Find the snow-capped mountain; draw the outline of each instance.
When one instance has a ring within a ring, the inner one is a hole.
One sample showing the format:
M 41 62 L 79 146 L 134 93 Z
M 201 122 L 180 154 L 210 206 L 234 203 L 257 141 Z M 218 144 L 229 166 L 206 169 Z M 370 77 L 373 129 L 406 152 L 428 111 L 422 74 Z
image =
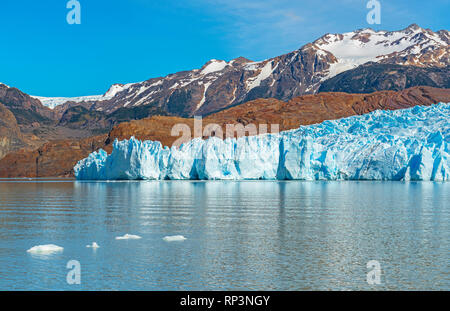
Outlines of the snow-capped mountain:
M 66 101 L 93 101 L 91 109 L 107 113 L 111 113 L 120 108 L 134 108 L 148 105 L 161 108 L 169 113 L 182 116 L 203 115 L 256 98 L 269 97 L 286 100 L 299 95 L 316 93 L 323 82 L 341 73 L 369 62 L 426 67 L 445 67 L 450 65 L 450 55 L 449 51 L 450 33 L 446 29 L 436 32 L 421 28 L 414 24 L 403 30 L 390 32 L 364 29 L 342 34 L 328 34 L 313 42 L 308 44 L 297 50 L 284 55 L 258 62 L 254 62 L 241 57 L 228 62 L 221 60 L 211 60 L 199 69 L 171 74 L 165 77 L 154 78 L 143 82 L 112 87 L 105 95 L 100 96 L 65 99 L 42 99 L 44 104 L 53 107 Z
M 393 32 L 379 31 L 377 32 L 371 29 L 365 29 L 343 34 L 328 34 L 317 40 L 313 44 L 314 48 L 320 53 L 330 53 L 336 57 L 336 61 L 331 63 L 324 80 L 335 76 L 340 73 L 368 62 L 374 62 L 425 67 L 432 66 L 443 67 L 449 65 L 449 45 L 450 37 L 448 31 L 442 31 L 435 33 L 430 30 L 423 29 L 416 25 L 412 25 L 402 31 Z

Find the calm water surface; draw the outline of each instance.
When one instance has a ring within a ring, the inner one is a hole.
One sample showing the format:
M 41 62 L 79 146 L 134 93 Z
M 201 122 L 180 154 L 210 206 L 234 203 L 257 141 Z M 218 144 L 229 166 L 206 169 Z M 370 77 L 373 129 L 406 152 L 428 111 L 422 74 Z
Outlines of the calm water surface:
M 450 250 L 450 183 L 348 182 L 193 182 L 186 181 L 138 182 L 15 181 L 0 181 L 0 290 L 307 290 L 394 289 L 413 290 L 417 289 L 450 290 L 449 254 Z M 382 270 L 381 285 L 368 285 L 366 281 L 367 263 L 371 260 L 379 260 Z M 66 263 L 73 258 L 81 263 L 81 285 L 68 285 Z M 63 253 L 44 256 L 27 253 L 26 249 L 43 244 L 54 244 L 64 247 Z M 185 235 L 187 241 L 168 243 L 161 239 L 169 235 Z M 141 240 L 114 240 L 126 233 L 142 236 Z M 101 246 L 95 251 L 85 246 L 94 241 Z

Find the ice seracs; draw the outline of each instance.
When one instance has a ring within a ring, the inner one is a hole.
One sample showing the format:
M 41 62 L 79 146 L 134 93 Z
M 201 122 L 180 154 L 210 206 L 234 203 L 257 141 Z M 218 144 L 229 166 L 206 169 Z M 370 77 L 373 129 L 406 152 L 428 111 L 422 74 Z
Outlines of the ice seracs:
M 131 180 L 162 179 L 243 180 L 247 179 L 282 180 L 411 180 L 446 181 L 450 180 L 450 104 L 443 103 L 427 107 L 417 106 L 413 108 L 393 111 L 377 111 L 364 115 L 329 121 L 276 134 L 271 134 L 222 140 L 215 137 L 205 140 L 197 138 L 179 147 L 162 147 L 161 142 L 147 141 L 143 142 L 135 139 L 115 141 L 111 155 L 102 150 L 93 153 L 79 162 L 74 168 L 76 178 L 82 180 L 112 180 L 127 179 Z
M 40 245 L 34 246 L 26 251 L 29 253 L 34 254 L 49 254 L 63 252 L 64 248 L 53 244 L 48 244 L 46 245 Z
M 131 239 L 132 240 L 141 239 L 141 237 L 137 235 L 128 234 L 124 234 L 126 235 L 116 237 L 115 239 L 118 240 L 127 240 Z

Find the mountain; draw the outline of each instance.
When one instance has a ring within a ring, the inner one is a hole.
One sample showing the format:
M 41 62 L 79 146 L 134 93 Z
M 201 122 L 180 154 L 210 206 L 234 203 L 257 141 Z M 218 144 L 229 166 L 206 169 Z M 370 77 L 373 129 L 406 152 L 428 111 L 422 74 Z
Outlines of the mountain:
M 63 125 L 59 125 L 59 116 L 58 112 L 43 105 L 41 101 L 23 92 L 16 88 L 0 83 L 0 159 L 9 152 L 22 148 L 34 149 L 50 140 L 73 138 L 80 138 L 90 136 L 94 133 L 89 129 L 82 129 L 74 127 L 67 127 Z
M 251 123 L 256 125 L 265 124 L 279 124 L 279 129 L 283 131 L 297 128 L 301 125 L 317 124 L 323 121 L 364 114 L 378 109 L 389 110 L 401 109 L 420 105 L 427 106 L 441 102 L 450 102 L 450 89 L 442 89 L 427 87 L 417 87 L 397 92 L 385 91 L 368 94 L 324 93 L 296 97 L 286 102 L 275 99 L 258 99 L 210 115 L 203 119 L 203 127 L 212 123 L 219 124 L 225 133 L 227 124 L 239 124 L 247 125 Z M 122 123 L 114 127 L 108 134 L 80 139 L 68 139 L 49 142 L 32 151 L 18 151 L 10 153 L 0 160 L 0 177 L 40 177 L 73 176 L 73 166 L 80 160 L 86 157 L 92 152 L 102 148 L 110 153 L 114 139 L 124 140 L 134 136 L 138 139 L 160 141 L 165 146 L 171 146 L 179 137 L 171 135 L 171 130 L 175 124 L 185 124 L 190 127 L 193 134 L 194 119 L 169 116 L 155 116 L 148 118 Z
M 0 103 L 0 159 L 2 158 L 11 151 L 21 148 L 25 146 L 24 138 L 17 123 L 17 121 L 13 113 Z
M 40 101 L 35 99 L 15 88 L 10 87 L 4 84 L 0 83 L 0 159 L 10 152 L 22 148 L 30 147 L 32 150 L 44 142 L 37 137 L 32 132 L 42 126 L 49 126 L 55 122 L 54 116 L 54 112 L 50 109 L 42 105 Z
M 190 117 L 197 115 L 206 116 L 249 102 L 255 104 L 255 99 L 268 98 L 280 101 L 279 105 L 286 105 L 291 99 L 307 94 L 328 91 L 355 93 L 369 93 L 381 90 L 402 90 L 409 87 L 424 85 L 436 87 L 449 87 L 449 32 L 445 30 L 435 32 L 412 25 L 403 30 L 391 32 L 364 29 L 342 34 L 328 34 L 290 53 L 259 62 L 254 62 L 242 57 L 230 61 L 212 60 L 199 69 L 181 72 L 137 83 L 115 84 L 104 95 L 86 96 L 71 98 L 54 98 L 30 96 L 17 89 L 0 83 L 0 99 L 3 121 L 0 127 L 0 157 L 21 148 L 33 150 L 47 142 L 55 140 L 67 140 L 78 141 L 89 136 L 105 134 L 121 123 L 157 115 L 161 116 Z M 286 115 L 280 107 L 278 113 L 292 119 L 279 121 L 297 124 L 296 115 Z M 246 104 L 245 108 L 249 113 L 253 109 Z M 242 111 L 241 115 L 249 115 Z
M 242 57 L 227 62 L 222 60 L 211 60 L 199 69 L 171 74 L 165 77 L 153 78 L 143 82 L 112 86 L 115 91 L 93 98 L 85 97 L 67 100 L 73 104 L 82 103 L 87 109 L 108 114 L 122 108 L 126 109 L 147 106 L 149 111 L 164 111 L 168 114 L 187 117 L 197 115 L 205 115 L 258 98 L 274 98 L 282 100 L 288 100 L 300 95 L 317 93 L 323 83 L 343 72 L 354 69 L 369 62 L 426 68 L 448 68 L 450 61 L 449 45 L 450 33 L 446 30 L 435 32 L 413 24 L 405 29 L 393 32 L 364 29 L 342 34 L 327 34 L 315 41 L 306 45 L 299 49 L 290 53 L 262 61 L 254 62 Z M 55 99 L 39 99 L 50 106 L 56 105 Z
M 30 125 L 34 123 L 50 124 L 56 120 L 54 111 L 43 105 L 39 100 L 32 97 L 16 88 L 5 85 L 0 83 L 0 102 L 14 114 L 19 125 Z
M 360 93 L 370 93 L 379 90 L 390 90 L 397 91 L 420 85 L 421 86 L 428 86 L 440 88 L 450 88 L 450 67 L 421 67 L 406 65 L 400 65 L 384 64 L 369 62 L 354 69 L 343 72 L 334 77 L 323 82 L 317 92 L 337 92 Z

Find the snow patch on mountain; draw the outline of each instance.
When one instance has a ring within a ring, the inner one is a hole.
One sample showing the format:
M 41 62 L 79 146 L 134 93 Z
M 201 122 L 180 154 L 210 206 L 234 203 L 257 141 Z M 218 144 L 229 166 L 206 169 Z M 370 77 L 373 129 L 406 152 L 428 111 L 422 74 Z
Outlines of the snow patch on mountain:
M 107 92 L 102 96 L 104 99 L 104 100 L 113 98 L 115 95 L 129 88 L 134 85 L 139 84 L 137 83 L 130 83 L 126 84 L 113 84 Z
M 208 82 L 204 84 L 204 89 L 203 96 L 201 100 L 198 105 L 197 104 L 196 110 L 200 109 L 203 104 L 205 103 L 206 97 L 206 93 L 208 89 L 212 83 L 213 82 Z
M 260 86 L 262 81 L 270 77 L 272 73 L 276 68 L 279 65 L 277 64 L 274 69 L 273 67 L 272 69 L 272 62 L 268 61 L 260 71 L 260 72 L 256 77 L 250 78 L 247 81 L 247 91 L 249 91 L 254 88 Z
M 200 74 L 203 75 L 205 75 L 216 72 L 221 71 L 228 65 L 227 62 L 220 60 L 215 60 L 213 59 L 207 64 L 201 72 Z

